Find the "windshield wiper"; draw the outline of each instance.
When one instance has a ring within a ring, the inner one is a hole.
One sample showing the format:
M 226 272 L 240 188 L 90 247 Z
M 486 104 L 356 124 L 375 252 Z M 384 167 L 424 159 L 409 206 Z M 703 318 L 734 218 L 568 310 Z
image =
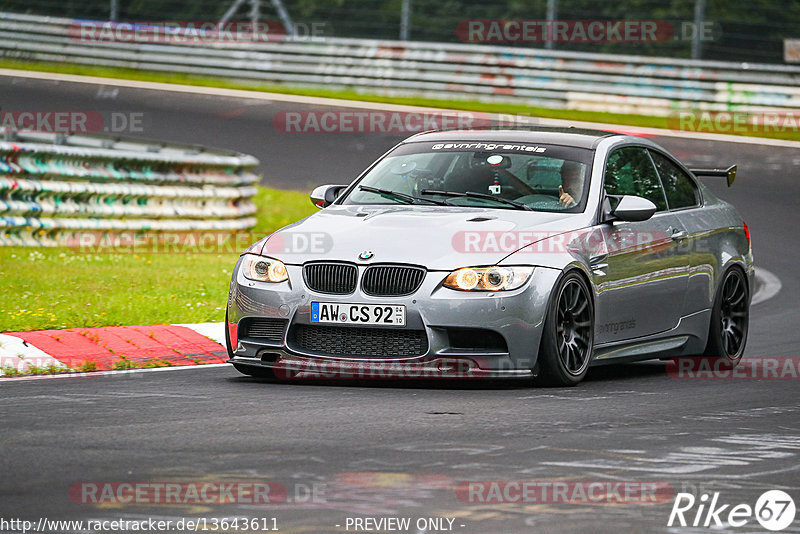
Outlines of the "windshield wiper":
M 359 189 L 364 191 L 371 192 L 390 198 L 403 201 L 408 204 L 413 204 L 417 201 L 422 201 L 445 206 L 450 205 L 449 202 L 413 196 L 399 192 L 368 186 L 360 185 Z
M 422 190 L 419 194 L 436 194 L 451 197 L 461 197 L 476 198 L 490 200 L 509 205 L 521 210 L 534 211 L 531 207 L 523 203 L 487 194 L 475 192 L 467 192 L 463 193 L 459 192 L 435 190 Z

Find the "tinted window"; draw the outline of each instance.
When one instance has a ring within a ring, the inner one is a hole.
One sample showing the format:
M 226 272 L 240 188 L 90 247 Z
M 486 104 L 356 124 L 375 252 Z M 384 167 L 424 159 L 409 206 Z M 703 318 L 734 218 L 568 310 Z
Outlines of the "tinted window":
M 696 186 L 690 177 L 676 165 L 666 157 L 656 152 L 650 151 L 662 182 L 670 209 L 676 209 L 697 206 L 699 203 L 699 195 Z
M 608 195 L 633 195 L 645 198 L 654 203 L 659 211 L 667 209 L 663 190 L 659 181 L 658 176 L 646 149 L 638 147 L 625 147 L 612 152 L 607 161 L 605 177 L 605 190 Z
M 579 148 L 526 143 L 468 142 L 444 143 L 410 143 L 402 145 L 374 165 L 360 181 L 358 186 L 367 186 L 418 197 L 417 203 L 435 207 L 424 198 L 459 206 L 501 208 L 505 206 L 491 198 L 483 199 L 465 194 L 476 193 L 523 203 L 534 210 L 575 213 L 584 211 L 587 201 L 593 151 Z M 362 190 L 357 186 L 342 202 L 346 204 L 396 204 L 403 201 L 385 193 Z

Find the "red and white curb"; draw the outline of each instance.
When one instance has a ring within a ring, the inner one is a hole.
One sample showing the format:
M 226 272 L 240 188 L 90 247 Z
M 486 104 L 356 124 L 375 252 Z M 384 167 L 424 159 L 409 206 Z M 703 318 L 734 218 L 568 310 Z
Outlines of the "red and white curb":
M 224 323 L 200 323 L 192 324 L 79 328 L 25 332 L 13 332 L 0 334 L 0 375 L 53 375 L 71 370 L 76 372 L 126 370 L 147 367 L 169 367 L 224 363 L 228 357 L 224 344 Z

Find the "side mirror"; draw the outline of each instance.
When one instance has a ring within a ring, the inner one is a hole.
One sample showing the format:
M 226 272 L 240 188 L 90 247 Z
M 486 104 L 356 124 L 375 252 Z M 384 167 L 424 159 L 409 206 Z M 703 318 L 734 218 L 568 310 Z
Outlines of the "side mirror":
M 347 186 L 345 185 L 324 185 L 315 188 L 310 195 L 311 202 L 320 209 L 328 206 L 334 202 L 339 195 Z
M 647 220 L 653 216 L 657 209 L 654 203 L 644 198 L 631 195 L 622 195 L 619 199 L 615 206 L 610 212 L 611 220 L 617 220 L 634 222 Z

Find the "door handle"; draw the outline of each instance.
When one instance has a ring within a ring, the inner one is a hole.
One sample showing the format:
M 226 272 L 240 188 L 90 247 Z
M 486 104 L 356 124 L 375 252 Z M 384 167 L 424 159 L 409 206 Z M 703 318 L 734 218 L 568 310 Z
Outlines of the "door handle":
M 687 238 L 688 238 L 688 234 L 686 231 L 682 230 L 673 230 L 672 234 L 671 235 L 671 239 L 675 241 L 681 241 Z

